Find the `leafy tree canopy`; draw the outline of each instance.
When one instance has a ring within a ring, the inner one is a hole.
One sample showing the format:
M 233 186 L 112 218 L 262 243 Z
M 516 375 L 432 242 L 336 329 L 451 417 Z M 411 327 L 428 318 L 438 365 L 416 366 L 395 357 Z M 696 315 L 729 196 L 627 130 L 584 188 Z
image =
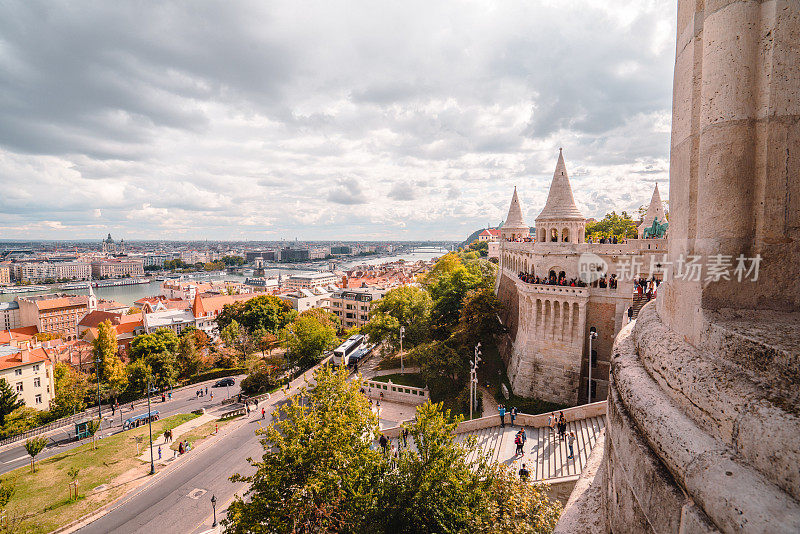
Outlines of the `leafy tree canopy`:
M 388 291 L 383 298 L 377 301 L 370 312 L 371 321 L 363 329 L 363 333 L 368 334 L 371 342 L 375 343 L 388 342 L 394 349 L 399 347 L 399 328 L 404 326 L 404 348 L 410 348 L 425 341 L 429 335 L 429 323 L 433 302 L 427 291 L 413 286 L 403 286 Z
M 98 337 L 92 342 L 93 348 L 93 354 L 96 359 L 100 359 L 100 376 L 102 381 L 112 390 L 117 393 L 123 391 L 127 384 L 127 378 L 125 372 L 124 365 L 121 360 L 118 353 L 118 345 L 116 335 L 116 331 L 110 321 L 106 320 L 98 326 Z
M 629 214 L 623 210 L 620 215 L 613 211 L 605 216 L 602 220 L 592 223 L 586 224 L 585 231 L 586 237 L 598 238 L 606 238 L 617 237 L 618 239 L 635 238 L 638 236 L 637 229 L 633 220 Z
M 259 461 L 250 460 L 257 472 L 249 476 L 233 475 L 232 480 L 250 483 L 247 493 L 233 502 L 223 523 L 227 534 L 261 532 L 294 533 L 357 533 L 500 532 L 551 533 L 561 508 L 547 499 L 543 489 L 519 482 L 503 465 L 491 464 L 481 454 L 473 461 L 468 460 L 475 450 L 475 440 L 457 444 L 453 433 L 458 421 L 442 410 L 440 405 L 428 403 L 418 408 L 415 420 L 407 426 L 414 448 L 401 450 L 396 462 L 381 453 L 374 441 L 379 431 L 377 421 L 357 381 L 349 381 L 346 370 L 324 367 L 315 374 L 315 385 L 292 398 L 265 430 L 258 430 L 265 453 Z M 495 521 L 502 521 L 503 530 L 491 530 Z
M 171 329 L 161 328 L 150 334 L 142 334 L 133 339 L 130 346 L 130 355 L 132 360 L 137 360 L 155 354 L 166 352 L 176 352 L 179 342 L 178 336 Z
M 334 348 L 338 340 L 336 333 L 336 323 L 329 317 L 329 313 L 322 310 L 309 310 L 298 315 L 292 324 L 285 330 L 283 334 L 288 351 L 287 358 L 296 365 L 302 366 L 311 365 L 319 361 L 325 351 Z
M 4 426 L 6 422 L 6 417 L 14 411 L 24 405 L 24 401 L 6 380 L 3 377 L 0 381 L 0 426 Z
M 85 374 L 76 371 L 70 366 L 62 362 L 57 362 L 54 369 L 55 396 L 50 405 L 50 412 L 53 418 L 59 418 L 83 411 L 86 407 L 85 399 L 89 388 L 88 379 Z
M 238 301 L 229 305 L 225 305 L 217 318 L 217 324 L 220 331 L 233 321 L 237 321 L 243 328 L 249 332 L 262 328 L 272 333 L 277 333 L 291 321 L 294 315 L 294 311 L 288 303 L 273 295 L 262 295 L 245 301 Z

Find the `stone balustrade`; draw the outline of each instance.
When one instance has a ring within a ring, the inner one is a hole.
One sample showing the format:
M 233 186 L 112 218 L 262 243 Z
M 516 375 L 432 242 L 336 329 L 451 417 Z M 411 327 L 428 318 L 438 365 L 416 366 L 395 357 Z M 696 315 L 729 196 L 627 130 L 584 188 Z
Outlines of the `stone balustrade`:
M 607 405 L 606 400 L 594 403 L 577 406 L 556 412 L 556 414 L 563 413 L 567 422 L 571 421 L 606 415 Z M 459 434 L 492 427 L 499 426 L 499 415 L 493 415 L 460 422 L 454 433 Z M 545 427 L 552 412 L 534 415 L 519 413 L 516 419 L 516 424 L 520 426 L 527 426 L 537 428 Z M 381 432 L 389 438 L 396 438 L 399 434 L 402 424 L 385 429 Z M 506 415 L 506 421 L 510 424 L 510 415 Z
M 403 385 L 395 384 L 390 380 L 385 382 L 370 380 L 365 380 L 363 384 L 365 392 L 369 398 L 378 399 L 406 404 L 418 405 L 423 404 L 430 399 L 429 388 L 421 388 Z

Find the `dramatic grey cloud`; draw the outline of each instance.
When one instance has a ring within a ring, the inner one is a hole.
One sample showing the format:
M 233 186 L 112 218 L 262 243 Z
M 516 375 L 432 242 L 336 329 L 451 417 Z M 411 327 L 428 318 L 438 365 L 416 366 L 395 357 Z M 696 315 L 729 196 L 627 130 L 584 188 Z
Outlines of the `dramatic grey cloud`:
M 634 210 L 649 200 L 654 182 L 667 182 L 676 2 L 655 1 L 421 2 L 65 2 L 22 0 L 0 3 L 0 238 L 96 238 L 110 232 L 123 238 L 320 239 L 463 238 L 476 228 L 504 219 L 513 186 L 517 184 L 526 219 L 532 223 L 544 203 L 559 147 L 563 147 L 577 202 L 586 216 L 598 217 L 611 210 Z

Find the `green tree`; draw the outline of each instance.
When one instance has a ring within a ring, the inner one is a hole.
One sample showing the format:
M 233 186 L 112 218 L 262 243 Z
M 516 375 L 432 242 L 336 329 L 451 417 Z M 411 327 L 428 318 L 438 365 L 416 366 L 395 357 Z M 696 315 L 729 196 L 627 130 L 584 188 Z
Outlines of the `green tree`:
M 89 387 L 88 378 L 85 374 L 76 371 L 70 366 L 62 362 L 57 362 L 54 369 L 55 396 L 50 405 L 50 413 L 55 418 L 59 418 L 83 411 L 86 407 L 86 399 Z
M 225 524 L 227 533 L 274 532 L 278 533 L 323 532 L 367 532 L 371 518 L 366 514 L 377 505 L 374 490 L 380 479 L 380 454 L 371 447 L 373 434 L 377 431 L 377 420 L 356 381 L 347 381 L 347 370 L 324 367 L 315 374 L 316 385 L 309 391 L 303 391 L 302 405 L 299 396 L 294 396 L 289 404 L 281 408 L 267 429 L 258 431 L 265 451 L 261 461 L 250 461 L 257 471 L 250 476 L 234 475 L 231 480 L 248 482 L 250 486 L 243 498 L 237 497 L 230 506 Z
M 470 251 L 477 252 L 480 257 L 484 257 L 488 256 L 488 241 L 482 241 L 476 240 L 467 247 L 467 250 Z
M 233 351 L 240 359 L 244 360 L 253 347 L 253 343 L 247 331 L 234 319 L 220 331 L 220 336 L 227 347 Z
M 116 332 L 111 322 L 107 320 L 102 323 L 98 326 L 98 337 L 92 342 L 93 350 L 93 355 L 96 359 L 100 359 L 100 375 L 103 382 L 111 390 L 117 394 L 124 390 L 127 384 L 127 379 L 124 366 L 118 354 L 118 345 L 116 336 Z
M 42 422 L 42 418 L 47 413 L 22 405 L 6 416 L 5 423 L 2 429 L 2 436 L 7 437 L 19 434 L 36 427 Z
M 187 335 L 181 335 L 177 351 L 177 363 L 179 371 L 179 376 L 186 378 L 194 375 L 198 373 L 202 367 L 203 363 L 197 351 L 195 343 L 196 336 L 191 333 Z
M 427 291 L 413 286 L 404 286 L 388 291 L 383 297 L 374 304 L 370 314 L 370 322 L 362 328 L 362 332 L 368 335 L 371 342 L 377 343 L 387 342 L 395 351 L 399 346 L 399 335 L 400 327 L 404 327 L 404 348 L 410 348 L 426 341 L 430 336 L 429 327 L 430 317 L 433 303 Z
M 217 318 L 218 329 L 221 331 L 234 320 L 248 332 L 253 332 L 261 327 L 274 334 L 278 332 L 292 320 L 294 314 L 290 305 L 283 300 L 272 295 L 263 295 L 244 301 L 239 301 L 224 306 Z
M 148 386 L 148 381 L 152 380 L 152 369 L 144 359 L 139 359 L 133 361 L 127 365 L 126 371 L 129 382 L 129 390 L 137 394 L 146 393 Z
M 550 500 L 547 494 L 548 485 L 530 482 L 521 482 L 516 474 L 507 469 L 495 467 L 491 477 L 492 483 L 488 491 L 489 499 L 484 513 L 476 516 L 468 531 L 480 534 L 512 533 L 517 534 L 549 534 L 553 532 L 560 516 L 562 508 L 560 502 Z
M 463 447 L 455 443 L 454 431 L 460 419 L 451 418 L 449 412 L 443 412 L 440 405 L 429 402 L 417 408 L 415 420 L 409 427 L 409 432 L 417 450 L 402 451 L 397 468 L 386 476 L 380 501 L 381 505 L 375 512 L 375 520 L 383 522 L 384 532 L 469 532 L 471 526 L 485 509 L 491 484 L 492 469 L 486 458 L 478 455 L 475 461 L 468 461 L 468 455 L 474 447 L 474 443 Z
M 130 355 L 133 361 L 143 360 L 150 372 L 153 384 L 159 387 L 167 387 L 174 384 L 179 372 L 177 354 L 180 342 L 178 337 L 171 329 L 161 328 L 150 334 L 144 334 L 136 337 L 131 343 Z M 137 385 L 136 391 L 143 391 Z
M 482 288 L 468 292 L 464 299 L 457 328 L 454 333 L 454 337 L 460 348 L 468 351 L 478 342 L 493 344 L 496 336 L 504 332 L 505 328 L 499 318 L 504 306 L 491 289 Z
M 635 238 L 639 235 L 633 219 L 624 211 L 618 214 L 614 211 L 610 213 L 606 214 L 602 220 L 592 223 L 585 224 L 585 236 L 595 238 L 595 239 L 616 237 L 620 240 L 628 238 Z
M 31 458 L 31 467 L 33 472 L 35 472 L 35 458 L 47 445 L 47 439 L 43 437 L 33 437 L 35 438 L 28 439 L 25 443 L 25 448 L 27 452 Z
M 224 526 L 228 534 L 260 532 L 291 533 L 348 533 L 507 532 L 551 532 L 559 506 L 549 502 L 539 485 L 516 490 L 509 486 L 513 480 L 505 465 L 490 464 L 487 457 L 477 454 L 475 438 L 456 444 L 454 431 L 459 420 L 453 418 L 437 404 L 428 403 L 417 408 L 416 419 L 408 427 L 414 447 L 402 450 L 396 466 L 373 445 L 379 431 L 376 418 L 356 381 L 350 381 L 346 370 L 327 366 L 315 372 L 315 386 L 291 398 L 289 404 L 281 408 L 267 428 L 258 432 L 265 452 L 259 461 L 249 460 L 256 470 L 249 476 L 234 475 L 231 480 L 247 482 L 250 488 L 229 507 Z M 505 526 L 512 524 L 519 530 L 491 530 L 491 521 L 496 518 Z M 507 509 L 502 506 L 505 497 L 514 498 Z M 540 520 L 541 516 L 549 518 L 549 529 Z M 514 510 L 515 517 L 509 518 L 508 509 Z
M 262 327 L 260 327 L 253 333 L 252 338 L 254 347 L 261 352 L 263 357 L 267 357 L 267 354 L 271 355 L 272 350 L 274 349 L 279 339 L 278 336 L 270 332 Z
M 0 426 L 4 426 L 6 422 L 6 417 L 15 410 L 23 406 L 24 402 L 8 382 L 4 378 L 0 380 Z
M 176 352 L 178 347 L 179 341 L 178 337 L 172 330 L 165 328 L 161 328 L 150 334 L 142 334 L 133 339 L 130 346 L 130 356 L 132 360 L 137 360 L 155 354 L 166 352 Z
M 231 256 L 225 255 L 227 256 L 223 256 L 222 261 L 225 265 L 232 266 L 242 266 L 245 262 L 245 258 L 238 256 Z
M 285 342 L 288 349 L 287 357 L 293 364 L 301 367 L 313 365 L 319 360 L 325 351 L 333 348 L 337 342 L 335 323 L 329 317 L 316 313 L 323 310 L 309 310 L 298 315 L 285 335 Z
M 92 446 L 93 450 L 96 449 L 96 436 L 101 427 L 101 419 L 92 419 L 87 422 L 86 429 L 89 435 L 92 439 Z
M 454 254 L 447 254 L 437 262 L 432 270 L 425 278 L 424 282 L 433 300 L 433 307 L 431 313 L 431 329 L 435 338 L 442 340 L 448 338 L 452 333 L 459 319 L 461 306 L 466 295 L 469 291 L 485 287 L 491 287 L 492 280 L 483 272 L 482 265 L 492 265 L 487 262 L 473 261 L 465 264 Z

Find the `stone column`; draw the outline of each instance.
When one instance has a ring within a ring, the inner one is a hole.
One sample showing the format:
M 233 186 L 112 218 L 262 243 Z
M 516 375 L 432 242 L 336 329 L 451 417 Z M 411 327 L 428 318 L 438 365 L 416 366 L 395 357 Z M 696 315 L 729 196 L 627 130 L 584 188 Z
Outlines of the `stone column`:
M 800 17 L 797 1 L 715 0 L 680 0 L 678 11 L 678 33 L 674 82 L 670 177 L 669 255 L 673 263 L 690 255 L 702 255 L 704 262 L 719 254 L 732 257 L 732 273 L 739 255 L 762 258 L 757 282 L 739 282 L 734 275 L 730 280 L 672 281 L 659 290 L 658 314 L 674 330 L 685 332 L 696 345 L 703 320 L 701 310 L 736 309 L 770 309 L 794 312 L 800 308 L 800 286 L 797 267 L 800 263 L 800 66 Z

